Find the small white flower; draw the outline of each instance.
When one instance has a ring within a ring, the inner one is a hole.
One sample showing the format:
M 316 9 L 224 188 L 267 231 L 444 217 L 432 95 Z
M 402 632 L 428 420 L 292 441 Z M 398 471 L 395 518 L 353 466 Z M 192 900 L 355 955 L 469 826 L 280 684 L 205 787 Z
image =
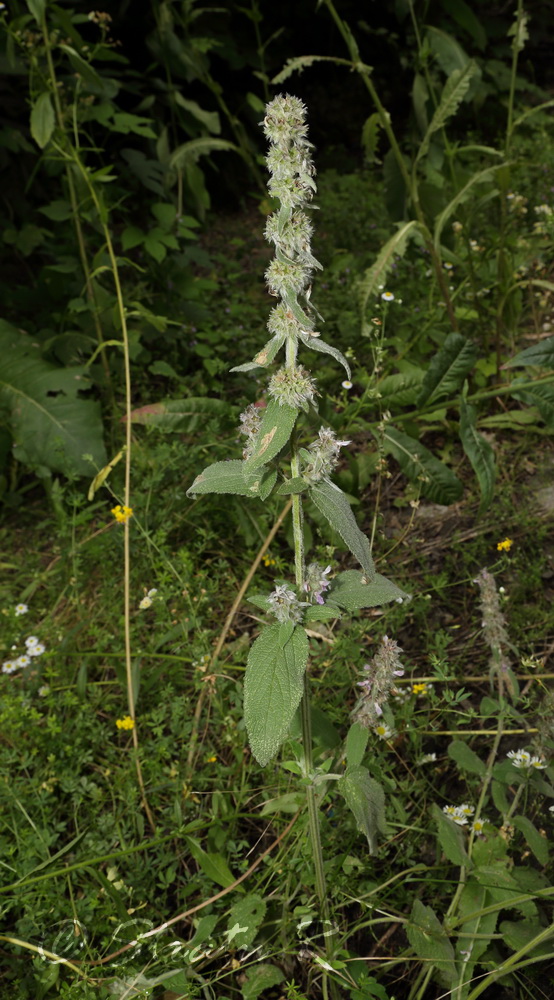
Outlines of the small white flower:
M 421 756 L 416 762 L 418 765 L 422 765 L 433 762 L 436 762 L 437 757 L 435 752 L 431 752 L 433 753 L 428 753 Z
M 139 609 L 143 610 L 148 608 L 153 604 L 152 599 L 150 596 L 146 596 L 140 601 L 139 605 Z
M 20 603 L 16 605 L 15 610 L 15 615 L 18 616 L 22 615 L 27 613 L 29 609 L 27 605 L 23 603 Z
M 553 804 L 548 807 L 548 811 L 554 813 L 554 804 Z
M 530 767 L 537 769 L 543 769 L 547 767 L 546 761 L 542 758 L 538 756 L 532 756 L 530 763 Z
M 42 685 L 38 690 L 38 694 L 40 697 L 44 697 L 49 693 L 50 689 L 49 685 Z
M 353 384 L 350 380 L 345 380 L 341 382 L 342 388 L 349 390 L 353 388 Z
M 158 591 L 156 588 L 153 588 L 149 590 L 147 596 L 151 598 L 157 595 Z
M 394 301 L 395 297 L 393 293 L 388 291 L 384 291 L 381 295 L 382 300 L 389 302 Z
M 446 805 L 448 806 L 444 806 L 442 811 L 451 819 L 459 825 L 466 825 L 468 821 L 466 816 L 462 815 L 459 810 L 459 807 L 451 805 Z
M 46 647 L 42 643 L 38 642 L 35 644 L 27 647 L 28 656 L 33 657 L 42 655 L 46 651 Z
M 467 804 L 468 803 L 464 803 L 457 807 L 461 815 L 470 816 L 475 812 L 474 807 Z
M 34 636 L 30 636 L 25 640 L 25 644 L 27 648 L 34 646 L 35 646 L 39 643 L 38 637 Z
M 453 270 L 454 266 L 451 262 L 444 262 L 443 267 L 447 270 Z
M 516 751 L 513 750 L 508 752 L 507 756 L 511 761 L 513 766 L 519 769 L 528 768 L 531 766 L 531 754 L 522 748 Z
M 484 821 L 479 819 L 475 819 L 473 823 L 471 828 L 473 832 L 479 835 L 484 832 Z
M 19 656 L 15 662 L 17 667 L 24 668 L 28 666 L 31 662 L 30 656 L 24 654 Z
M 380 723 L 373 728 L 376 734 L 380 738 L 384 740 L 390 740 L 393 735 L 393 730 L 385 723 Z M 379 710 L 380 712 L 383 710 Z
M 3 663 L 2 668 L 2 672 L 6 674 L 10 674 L 14 672 L 17 668 L 17 661 L 8 660 Z

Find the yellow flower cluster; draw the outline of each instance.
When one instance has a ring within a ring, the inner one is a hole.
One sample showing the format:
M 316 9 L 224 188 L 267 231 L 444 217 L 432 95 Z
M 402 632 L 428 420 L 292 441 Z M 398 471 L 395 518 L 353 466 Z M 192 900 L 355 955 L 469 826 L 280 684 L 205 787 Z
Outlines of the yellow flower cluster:
M 133 509 L 126 506 L 118 505 L 112 509 L 111 508 L 111 512 L 119 523 L 125 523 L 131 517 L 133 513 Z
M 497 551 L 504 551 L 508 552 L 511 548 L 513 544 L 513 540 L 509 538 L 505 538 L 505 539 L 497 543 Z
M 420 682 L 422 683 L 417 683 L 413 684 L 412 689 L 412 693 L 417 695 L 422 694 L 426 694 L 428 690 L 428 685 L 424 682 Z
M 116 725 L 119 730 L 133 730 L 135 724 L 133 719 L 128 714 L 122 718 L 116 720 Z
M 276 561 L 275 559 L 271 557 L 266 553 L 263 557 L 264 566 L 267 567 L 276 565 Z

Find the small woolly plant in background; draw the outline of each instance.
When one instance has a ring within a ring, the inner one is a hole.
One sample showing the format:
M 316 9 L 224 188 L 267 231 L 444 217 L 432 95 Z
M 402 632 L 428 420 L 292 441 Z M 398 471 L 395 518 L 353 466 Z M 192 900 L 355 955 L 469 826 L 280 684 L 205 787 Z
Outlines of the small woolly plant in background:
M 314 781 L 317 771 L 313 762 L 308 671 L 309 641 L 307 631 L 311 622 L 337 620 L 354 611 L 407 598 L 395 584 L 375 572 L 368 539 L 358 526 L 347 497 L 330 479 L 349 440 L 340 440 L 331 428 L 320 425 L 317 409 L 319 393 L 314 377 L 306 367 L 311 350 L 324 353 L 342 365 L 349 379 L 350 367 L 341 352 L 323 340 L 315 324 L 323 322 L 311 302 L 311 280 L 321 266 L 311 251 L 312 226 L 308 213 L 315 191 L 315 170 L 307 137 L 306 110 L 299 98 L 282 94 L 267 104 L 263 127 L 270 146 L 266 161 L 270 174 L 269 191 L 280 207 L 267 219 L 266 237 L 275 247 L 275 256 L 265 274 L 270 294 L 279 300 L 268 317 L 269 340 L 253 359 L 231 369 L 235 372 L 269 370 L 266 408 L 250 404 L 241 416 L 241 433 L 247 438 L 242 457 L 208 465 L 189 488 L 189 495 L 228 493 L 252 497 L 263 504 L 271 494 L 291 499 L 294 546 L 294 583 L 278 580 L 271 594 L 256 594 L 249 600 L 269 615 L 250 651 L 245 674 L 244 709 L 250 748 L 262 767 L 278 755 L 299 706 L 303 740 L 299 763 L 306 793 L 315 873 L 325 933 L 329 934 L 325 882 Z M 378 832 L 384 830 L 384 794 L 361 762 L 368 736 L 355 722 L 347 741 L 347 773 L 333 776 L 373 850 Z M 330 578 L 331 569 L 311 560 L 306 566 L 303 525 L 305 496 L 311 501 L 341 538 L 359 566 Z M 380 680 L 375 688 L 382 700 L 386 696 Z

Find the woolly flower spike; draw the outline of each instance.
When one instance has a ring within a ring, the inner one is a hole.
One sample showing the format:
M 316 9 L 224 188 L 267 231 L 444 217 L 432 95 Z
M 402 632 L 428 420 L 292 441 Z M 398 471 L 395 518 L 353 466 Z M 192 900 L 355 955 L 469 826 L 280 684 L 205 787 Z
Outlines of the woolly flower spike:
M 302 471 L 304 478 L 311 482 L 316 482 L 324 478 L 328 478 L 338 464 L 341 447 L 349 446 L 350 441 L 346 440 L 342 441 L 338 440 L 333 431 L 327 428 L 321 428 L 317 439 L 309 445 L 309 452 L 303 453 L 311 459 Z
M 23 603 L 21 603 L 15 606 L 15 616 L 20 616 L 27 613 L 29 609 L 27 605 Z
M 513 540 L 509 538 L 505 538 L 504 540 L 497 543 L 497 551 L 504 551 L 508 552 L 511 548 L 513 544 Z
M 352 713 L 353 719 L 368 728 L 374 728 L 378 720 L 382 715 L 382 707 L 387 701 L 394 686 L 395 678 L 404 675 L 404 669 L 398 657 L 402 650 L 395 641 L 385 635 L 382 639 L 380 647 L 370 663 L 364 665 L 364 670 L 368 676 L 363 680 L 358 682 L 358 686 L 362 689 L 362 695 Z
M 133 730 L 135 724 L 133 719 L 128 715 L 116 720 L 116 727 L 120 730 Z
M 254 404 L 250 404 L 240 415 L 240 433 L 247 437 L 246 445 L 243 451 L 243 458 L 246 459 L 250 457 L 252 453 L 255 441 L 262 419 L 263 410 Z
M 285 585 L 280 585 L 269 595 L 268 600 L 271 610 L 278 622 L 284 622 L 291 621 L 296 624 L 301 620 L 303 613 L 303 608 L 309 606 L 308 602 L 299 602 L 294 592 Z
M 485 640 L 492 653 L 490 664 L 492 668 L 500 669 L 504 672 L 508 671 L 509 664 L 502 647 L 510 646 L 505 619 L 500 608 L 500 603 L 495 578 L 484 568 L 474 581 L 480 589 L 480 603 L 483 620 L 482 624 Z
M 133 509 L 129 507 L 123 505 L 118 505 L 110 510 L 118 523 L 124 523 L 129 520 L 133 513 Z
M 276 145 L 286 145 L 294 143 L 307 143 L 306 137 L 307 131 L 307 126 L 305 122 L 307 109 L 300 99 L 290 95 L 279 95 L 266 106 L 266 116 L 263 123 L 265 136 Z
M 300 407 L 307 412 L 309 404 L 314 402 L 317 393 L 315 380 L 311 377 L 308 371 L 301 366 L 289 367 L 283 366 L 271 377 L 268 388 L 269 395 L 281 405 L 285 404 L 294 407 Z
M 509 758 L 513 766 L 519 769 L 543 769 L 547 766 L 546 762 L 542 757 L 536 756 L 532 756 L 529 752 L 524 749 L 520 749 L 516 751 L 512 750 L 507 753 L 508 760 Z
M 309 564 L 306 570 L 306 576 L 302 589 L 307 593 L 312 595 L 318 604 L 323 605 L 324 601 L 322 594 L 330 587 L 330 581 L 326 578 L 331 569 L 330 565 L 323 569 L 321 565 L 316 562 Z

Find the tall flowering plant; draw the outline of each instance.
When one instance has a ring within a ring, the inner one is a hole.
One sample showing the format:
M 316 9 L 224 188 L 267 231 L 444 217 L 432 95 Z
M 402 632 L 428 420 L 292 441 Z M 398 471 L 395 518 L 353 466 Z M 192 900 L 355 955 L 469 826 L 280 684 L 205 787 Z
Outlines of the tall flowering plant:
M 275 247 L 275 257 L 265 272 L 269 291 L 278 300 L 268 319 L 269 340 L 251 361 L 233 368 L 233 372 L 273 368 L 268 384 L 268 404 L 263 410 L 252 405 L 241 415 L 241 431 L 247 438 L 242 458 L 217 462 L 207 467 L 193 482 L 188 494 L 229 493 L 250 496 L 263 503 L 272 494 L 292 497 L 295 582 L 279 582 L 270 594 L 256 594 L 252 599 L 270 618 L 251 647 L 245 675 L 245 721 L 252 753 L 263 767 L 277 755 L 300 705 L 303 732 L 302 769 L 306 786 L 318 892 L 323 903 L 325 892 L 316 807 L 307 667 L 309 644 L 306 628 L 311 622 L 335 620 L 357 609 L 403 600 L 407 596 L 393 583 L 375 571 L 368 540 L 358 526 L 346 496 L 331 479 L 342 449 L 351 442 L 339 440 L 331 429 L 323 425 L 311 442 L 301 418 L 306 413 L 312 426 L 317 419 L 318 385 L 309 370 L 298 359 L 299 351 L 329 354 L 350 374 L 348 363 L 340 351 L 323 340 L 315 324 L 322 321 L 310 299 L 313 274 L 322 267 L 311 252 L 312 224 L 308 214 L 316 188 L 310 142 L 307 138 L 306 108 L 298 98 L 282 94 L 267 104 L 263 127 L 270 146 L 266 161 L 270 175 L 269 192 L 279 203 L 279 209 L 268 218 L 265 236 Z M 341 779 L 341 790 L 373 847 L 376 830 L 383 825 L 383 795 L 361 762 L 368 737 L 356 721 L 347 740 L 347 772 Z M 330 580 L 330 568 L 305 560 L 303 524 L 303 498 L 309 498 L 343 540 L 361 569 L 349 569 Z M 277 368 L 275 361 L 282 350 L 285 361 Z

